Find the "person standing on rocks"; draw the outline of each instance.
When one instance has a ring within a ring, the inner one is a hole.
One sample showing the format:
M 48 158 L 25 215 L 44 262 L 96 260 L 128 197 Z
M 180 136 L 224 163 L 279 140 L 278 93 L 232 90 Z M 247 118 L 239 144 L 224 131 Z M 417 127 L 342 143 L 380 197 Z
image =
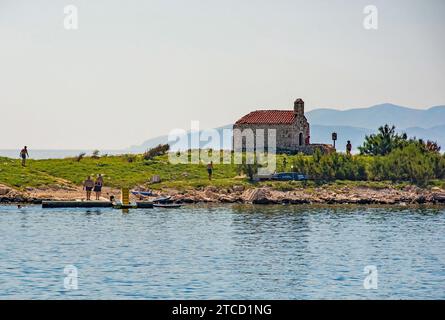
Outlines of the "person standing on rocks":
M 29 159 L 28 149 L 27 151 L 27 146 L 23 146 L 25 147 L 20 151 L 20 156 L 22 160 L 22 165 L 23 167 L 26 166 L 26 160 L 27 156 Z
M 84 182 L 83 188 L 86 192 L 86 195 L 87 201 L 91 200 L 91 193 L 93 189 L 94 185 L 94 181 L 92 180 L 90 176 L 88 176 L 86 180 Z

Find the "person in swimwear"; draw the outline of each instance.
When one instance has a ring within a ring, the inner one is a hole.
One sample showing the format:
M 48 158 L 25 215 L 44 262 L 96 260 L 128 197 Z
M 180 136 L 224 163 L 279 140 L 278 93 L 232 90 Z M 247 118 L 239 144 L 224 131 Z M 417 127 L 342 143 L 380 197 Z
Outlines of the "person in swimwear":
M 20 151 L 20 156 L 22 160 L 22 166 L 25 166 L 26 164 L 26 160 L 27 156 L 29 159 L 28 149 L 27 151 L 27 146 L 23 146 L 25 147 Z
M 209 180 L 212 180 L 213 168 L 213 163 L 212 161 L 207 165 L 207 169 Z
M 99 174 L 94 184 L 94 191 L 96 195 L 96 200 L 99 200 L 101 195 L 101 191 L 103 186 L 103 177 Z
M 88 176 L 86 180 L 84 182 L 83 188 L 86 192 L 86 195 L 87 201 L 91 200 L 91 193 L 93 189 L 94 185 L 94 181 L 92 180 L 90 176 Z

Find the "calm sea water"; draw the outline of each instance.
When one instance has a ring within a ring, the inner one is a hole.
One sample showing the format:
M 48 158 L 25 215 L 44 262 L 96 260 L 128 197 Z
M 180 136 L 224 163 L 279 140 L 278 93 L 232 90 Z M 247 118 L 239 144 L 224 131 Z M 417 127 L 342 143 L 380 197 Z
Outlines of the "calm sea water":
M 133 210 L 128 213 L 111 209 L 86 210 L 82 209 L 42 209 L 36 206 L 20 209 L 10 206 L 0 207 L 0 298 L 39 299 L 107 298 L 116 299 L 190 299 L 213 298 L 250 299 L 313 299 L 324 298 L 353 299 L 445 299 L 445 208 L 435 208 L 304 207 L 292 206 L 244 206 L 235 205 L 214 207 L 190 206 L 175 210 L 155 209 Z M 69 290 L 64 287 L 64 267 L 72 264 L 77 270 L 78 290 Z M 363 283 L 365 278 L 364 267 L 377 266 L 377 289 L 365 290 Z

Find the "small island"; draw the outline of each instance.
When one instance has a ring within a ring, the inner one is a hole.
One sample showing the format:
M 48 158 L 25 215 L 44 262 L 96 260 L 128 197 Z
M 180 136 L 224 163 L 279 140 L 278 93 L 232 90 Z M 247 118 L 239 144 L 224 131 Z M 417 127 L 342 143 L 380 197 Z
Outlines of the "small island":
M 140 154 L 106 155 L 96 151 L 89 155 L 82 153 L 75 157 L 62 159 L 26 160 L 26 164 L 12 158 L 0 158 L 0 203 L 40 203 L 44 200 L 85 201 L 83 186 L 86 177 L 100 174 L 104 184 L 101 201 L 109 201 L 120 196 L 121 188 L 148 192 L 154 196 L 168 196 L 174 203 L 241 203 L 264 204 L 436 204 L 445 203 L 445 156 L 436 142 L 409 137 L 404 133 L 398 133 L 394 126 L 386 125 L 379 127 L 376 133 L 365 136 L 363 143 L 353 155 L 350 143 L 338 150 L 331 144 L 311 142 L 311 127 L 305 115 L 303 99 L 297 98 L 291 110 L 266 109 L 250 112 L 234 123 L 232 132 L 233 138 L 232 150 L 220 150 L 193 148 L 183 151 L 171 149 L 169 144 L 161 144 Z M 297 173 L 305 178 L 301 180 L 279 181 L 270 175 L 280 173 Z M 273 159 L 273 167 L 269 169 L 270 161 L 270 155 Z M 274 136 L 271 142 L 269 132 L 273 132 Z M 261 138 L 265 142 L 257 144 Z M 267 166 L 268 174 L 263 174 Z M 139 200 L 133 194 L 133 200 Z M 333 140 L 338 135 L 333 133 Z
M 77 200 L 86 198 L 82 189 L 83 180 L 89 175 L 102 173 L 105 186 L 102 195 L 105 201 L 111 196 L 118 196 L 122 187 L 140 190 L 151 190 L 156 195 L 169 195 L 174 203 L 222 203 L 291 204 L 445 204 L 445 157 L 436 143 L 412 138 L 396 133 L 395 128 L 385 125 L 376 133 L 366 137 L 359 154 L 351 155 L 340 152 L 323 152 L 317 149 L 312 155 L 300 154 L 276 154 L 277 172 L 299 172 L 309 177 L 304 181 L 290 181 L 258 180 L 257 172 L 262 163 L 246 164 L 214 164 L 213 180 L 208 180 L 207 163 L 191 164 L 173 164 L 169 162 L 169 145 L 163 145 L 153 148 L 142 154 L 102 155 L 97 152 L 91 155 L 80 154 L 76 157 L 62 159 L 28 160 L 24 168 L 17 159 L 0 158 L 0 203 L 39 203 L 43 200 Z M 224 151 L 200 150 L 211 154 Z M 195 150 L 188 150 L 189 155 Z

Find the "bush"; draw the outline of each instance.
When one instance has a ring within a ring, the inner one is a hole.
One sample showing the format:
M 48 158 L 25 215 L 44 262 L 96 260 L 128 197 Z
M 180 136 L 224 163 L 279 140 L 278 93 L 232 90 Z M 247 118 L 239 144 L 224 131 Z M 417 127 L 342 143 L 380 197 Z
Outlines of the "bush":
M 302 173 L 309 176 L 310 179 L 326 181 L 343 180 L 368 180 L 367 164 L 365 157 L 355 156 L 354 157 L 339 153 L 323 154 L 319 152 L 315 152 L 313 156 L 309 157 L 301 155 L 296 156 L 293 160 L 292 171 Z
M 445 158 L 438 153 L 426 151 L 417 144 L 412 143 L 404 148 L 392 151 L 389 155 L 382 157 L 376 157 L 370 169 L 373 179 L 377 180 L 408 181 L 424 186 L 428 184 L 430 180 L 437 178 L 441 179 L 445 177 Z
M 75 158 L 77 162 L 79 162 L 85 157 L 86 153 L 81 153 Z
M 135 162 L 137 158 L 136 155 L 132 154 L 126 154 L 123 156 L 126 162 L 131 163 Z
M 421 186 L 425 186 L 433 179 L 441 179 L 445 178 L 445 156 L 437 152 L 428 151 L 424 146 L 417 141 L 413 140 L 409 140 L 406 146 L 394 149 L 388 155 L 382 156 L 365 156 L 359 155 L 353 156 L 337 153 L 325 155 L 314 155 L 313 157 L 297 156 L 293 161 L 293 171 L 304 173 L 314 180 L 319 181 L 349 180 L 354 181 L 364 181 L 375 180 L 379 181 L 390 180 L 396 182 L 410 182 Z
M 163 155 L 167 153 L 169 151 L 170 147 L 168 144 L 161 144 L 157 146 L 146 151 L 143 155 L 144 160 L 152 160 L 154 157 Z
M 246 174 L 250 181 L 252 181 L 254 180 L 254 176 L 258 173 L 258 165 L 256 162 L 253 164 L 245 164 L 247 163 L 239 164 L 237 170 L 239 174 L 243 173 Z

